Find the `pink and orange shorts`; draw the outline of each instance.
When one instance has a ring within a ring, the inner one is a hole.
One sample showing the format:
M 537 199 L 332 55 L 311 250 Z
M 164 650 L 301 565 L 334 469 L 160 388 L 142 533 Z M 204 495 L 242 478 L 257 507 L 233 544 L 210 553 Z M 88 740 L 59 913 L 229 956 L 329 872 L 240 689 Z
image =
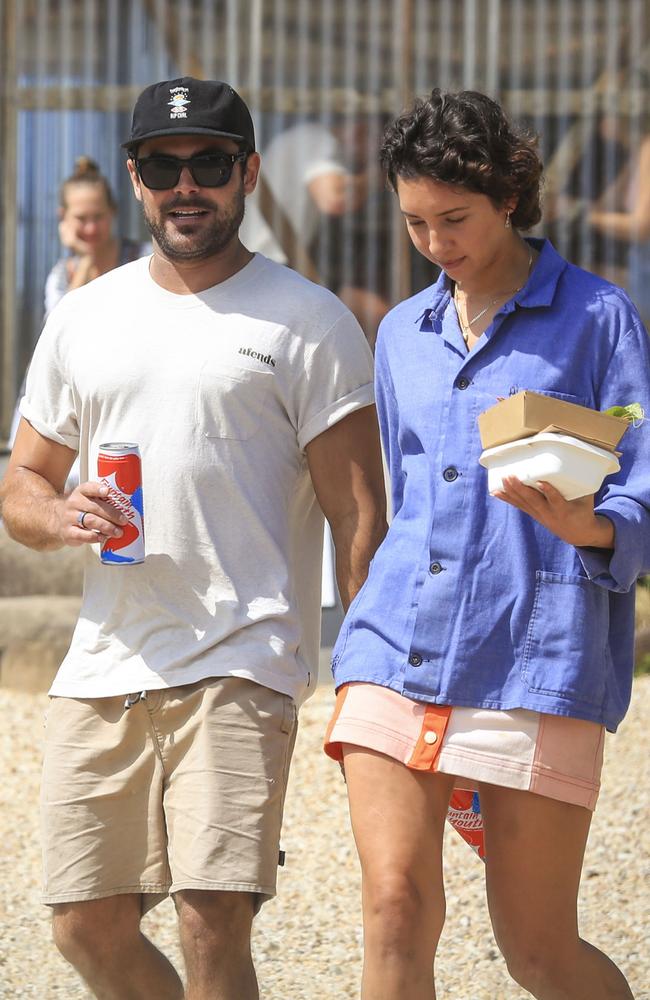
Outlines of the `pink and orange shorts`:
M 593 810 L 598 796 L 603 757 L 604 727 L 592 722 L 520 709 L 507 711 L 433 705 L 412 700 L 388 688 L 368 683 L 350 683 L 339 689 L 334 712 L 325 737 L 325 752 L 336 761 L 342 761 L 342 744 L 351 744 L 375 750 L 418 770 L 456 775 L 455 789 L 473 792 L 483 782 L 532 792 Z

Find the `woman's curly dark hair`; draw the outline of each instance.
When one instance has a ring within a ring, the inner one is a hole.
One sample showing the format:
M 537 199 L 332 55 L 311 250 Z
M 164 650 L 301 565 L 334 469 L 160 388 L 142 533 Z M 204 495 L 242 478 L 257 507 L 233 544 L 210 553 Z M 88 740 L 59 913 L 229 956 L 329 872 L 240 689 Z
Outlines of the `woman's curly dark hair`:
M 500 106 L 484 94 L 473 91 L 447 93 L 435 88 L 427 100 L 417 99 L 412 109 L 403 113 L 387 126 L 380 151 L 380 161 L 394 190 L 399 178 L 428 177 L 439 182 L 460 186 L 487 196 L 498 206 L 513 196 L 519 199 L 511 217 L 513 226 L 527 231 L 541 219 L 540 192 L 543 165 L 538 155 L 536 137 L 511 124 Z

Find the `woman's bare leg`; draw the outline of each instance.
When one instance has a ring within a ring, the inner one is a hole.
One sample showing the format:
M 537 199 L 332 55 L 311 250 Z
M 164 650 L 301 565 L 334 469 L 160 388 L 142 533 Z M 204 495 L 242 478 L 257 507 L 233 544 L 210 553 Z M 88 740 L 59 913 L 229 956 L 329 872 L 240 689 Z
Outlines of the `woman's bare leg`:
M 435 1000 L 433 965 L 437 944 L 444 924 L 445 908 L 442 868 L 442 841 L 445 817 L 453 782 L 449 776 L 414 771 L 384 755 L 364 748 L 345 745 L 344 758 L 353 831 L 361 863 L 363 882 L 364 960 L 361 1000 Z
M 513 978 L 539 1000 L 633 1000 L 633 996 L 623 975 L 609 958 L 578 935 L 577 902 L 580 877 L 591 815 L 587 809 L 531 793 L 484 784 L 480 786 L 480 797 L 485 829 L 487 863 L 486 867 L 488 902 L 495 935 Z

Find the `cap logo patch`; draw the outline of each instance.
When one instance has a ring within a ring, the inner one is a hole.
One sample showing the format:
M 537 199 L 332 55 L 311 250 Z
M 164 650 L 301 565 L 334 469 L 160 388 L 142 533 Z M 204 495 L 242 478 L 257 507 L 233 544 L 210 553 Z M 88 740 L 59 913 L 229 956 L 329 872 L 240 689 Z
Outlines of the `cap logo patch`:
M 181 87 L 170 88 L 171 99 L 168 103 L 171 108 L 170 115 L 170 119 L 187 118 L 186 106 L 191 102 L 188 96 L 189 92 L 188 88 Z

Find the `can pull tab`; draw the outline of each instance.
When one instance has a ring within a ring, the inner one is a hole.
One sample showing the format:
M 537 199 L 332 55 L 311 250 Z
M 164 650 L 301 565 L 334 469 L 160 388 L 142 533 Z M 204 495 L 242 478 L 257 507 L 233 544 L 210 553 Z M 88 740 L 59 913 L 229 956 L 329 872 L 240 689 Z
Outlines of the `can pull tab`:
M 126 711 L 142 700 L 146 700 L 147 696 L 146 689 L 138 693 L 128 694 L 125 700 L 124 707 Z

